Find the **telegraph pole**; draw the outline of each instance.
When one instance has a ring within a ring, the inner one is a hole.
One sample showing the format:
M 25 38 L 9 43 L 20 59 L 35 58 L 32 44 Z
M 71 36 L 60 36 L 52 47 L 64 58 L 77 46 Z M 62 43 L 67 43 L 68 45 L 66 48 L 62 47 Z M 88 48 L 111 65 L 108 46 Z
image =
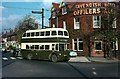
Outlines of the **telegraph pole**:
M 42 11 L 32 11 L 32 13 L 37 14 L 42 14 L 42 28 L 44 28 L 44 8 L 42 8 Z

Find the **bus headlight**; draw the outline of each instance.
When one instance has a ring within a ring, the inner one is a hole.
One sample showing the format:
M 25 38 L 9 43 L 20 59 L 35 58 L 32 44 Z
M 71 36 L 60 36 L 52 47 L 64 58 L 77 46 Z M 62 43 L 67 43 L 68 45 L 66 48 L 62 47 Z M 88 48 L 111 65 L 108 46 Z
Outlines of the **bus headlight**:
M 62 53 L 58 54 L 61 55 L 61 54 Z
M 65 55 L 63 56 L 68 56 L 66 55 Z

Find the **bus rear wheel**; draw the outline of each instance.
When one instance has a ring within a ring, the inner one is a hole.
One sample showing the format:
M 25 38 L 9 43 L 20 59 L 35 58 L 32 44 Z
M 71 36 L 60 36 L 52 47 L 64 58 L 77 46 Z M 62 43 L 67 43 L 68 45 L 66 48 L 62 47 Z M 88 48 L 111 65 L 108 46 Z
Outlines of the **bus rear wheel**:
M 32 59 L 32 54 L 30 52 L 27 56 L 27 59 L 30 60 Z
M 56 55 L 52 55 L 51 58 L 52 63 L 53 62 L 57 62 L 58 60 L 57 56 Z

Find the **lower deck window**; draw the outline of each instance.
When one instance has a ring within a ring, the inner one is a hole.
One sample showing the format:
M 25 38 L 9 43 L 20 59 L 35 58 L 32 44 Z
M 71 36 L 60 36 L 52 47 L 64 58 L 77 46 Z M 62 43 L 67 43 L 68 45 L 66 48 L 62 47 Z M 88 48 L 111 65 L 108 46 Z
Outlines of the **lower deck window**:
M 26 45 L 26 49 L 29 49 L 29 45 Z
M 42 51 L 44 49 L 44 45 L 41 45 L 40 48 Z
M 39 45 L 35 45 L 35 49 L 39 49 Z
M 49 45 L 45 45 L 45 50 L 49 50 Z

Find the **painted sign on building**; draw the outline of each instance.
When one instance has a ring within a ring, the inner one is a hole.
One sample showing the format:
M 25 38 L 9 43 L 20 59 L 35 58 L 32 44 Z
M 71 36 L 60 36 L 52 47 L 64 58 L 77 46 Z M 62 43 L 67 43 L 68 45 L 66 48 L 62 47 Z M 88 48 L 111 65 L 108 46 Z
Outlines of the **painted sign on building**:
M 73 13 L 74 16 L 85 15 L 98 14 L 104 14 L 102 13 L 107 14 L 109 12 L 110 13 L 114 13 L 114 12 L 113 8 L 111 8 L 108 6 L 115 7 L 115 4 L 113 3 L 94 3 L 90 2 L 92 3 L 86 3 L 76 4 L 75 7 L 75 11 Z

